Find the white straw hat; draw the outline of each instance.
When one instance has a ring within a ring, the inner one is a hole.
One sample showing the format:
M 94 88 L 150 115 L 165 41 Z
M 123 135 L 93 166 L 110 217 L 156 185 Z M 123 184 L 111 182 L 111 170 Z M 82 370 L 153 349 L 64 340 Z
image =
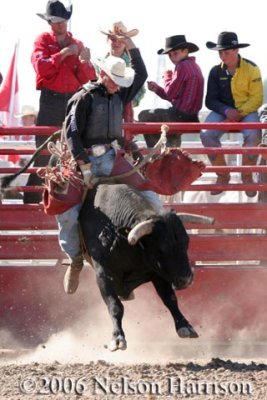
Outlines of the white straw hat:
M 20 118 L 24 116 L 32 115 L 36 116 L 37 114 L 37 112 L 33 106 L 29 105 L 24 105 L 23 107 L 22 105 L 21 113 L 14 116 L 17 118 Z
M 111 36 L 115 36 L 119 38 L 122 37 L 126 36 L 131 37 L 135 36 L 139 33 L 138 29 L 133 29 L 129 31 L 127 29 L 123 22 L 120 21 L 118 22 L 113 23 L 111 29 L 104 29 L 100 28 L 100 32 L 106 35 Z
M 108 57 L 101 61 L 102 60 L 96 60 L 95 62 L 101 70 L 102 70 L 118 85 L 122 87 L 129 87 L 132 85 L 134 78 L 135 72 L 131 67 L 127 67 L 125 61 L 121 58 L 110 55 Z

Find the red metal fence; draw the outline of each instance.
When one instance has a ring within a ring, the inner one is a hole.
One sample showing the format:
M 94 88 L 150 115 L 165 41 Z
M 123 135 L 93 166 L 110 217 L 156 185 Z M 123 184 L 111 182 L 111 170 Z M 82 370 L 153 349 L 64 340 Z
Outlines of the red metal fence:
M 188 133 L 198 135 L 201 129 L 219 129 L 227 132 L 238 133 L 243 129 L 257 129 L 255 128 L 267 129 L 267 123 L 228 123 L 167 123 L 170 129 L 168 133 L 179 132 L 184 134 Z M 267 147 L 246 147 L 236 146 L 216 148 L 212 147 L 206 148 L 202 146 L 195 147 L 186 147 L 186 150 L 192 155 L 208 155 L 221 153 L 224 154 L 248 154 L 267 155 Z M 232 183 L 226 185 L 204 184 L 206 183 L 198 184 L 198 182 L 190 186 L 186 191 L 194 191 L 198 190 L 207 191 L 216 189 L 230 191 L 239 191 L 248 190 L 267 191 L 267 184 L 263 182 L 259 182 L 254 184 Z M 24 127 L 6 128 L 0 127 L 0 140 L 2 136 L 45 135 L 49 136 L 59 128 L 57 127 Z M 256 172 L 260 173 L 267 172 L 267 166 L 263 165 L 248 166 L 242 165 L 215 166 L 207 165 L 204 173 L 217 172 Z M 133 123 L 123 123 L 124 130 L 133 135 L 146 134 L 159 134 L 162 123 L 142 123 L 137 122 Z M 27 149 L 1 148 L 0 142 L 0 155 L 32 155 L 35 150 Z M 40 191 L 41 187 L 20 187 L 18 191 Z M 0 173 L 11 173 L 16 172 L 19 168 L 0 168 Z M 28 173 L 36 172 L 37 168 L 29 168 Z M 44 150 L 42 154 L 48 154 Z
M 236 204 L 226 202 L 218 204 L 206 201 L 202 204 L 173 202 L 173 197 L 165 198 L 165 206 L 180 211 L 193 212 L 213 216 L 215 220 L 215 224 L 208 237 L 203 234 L 203 226 L 186 226 L 191 232 L 190 256 L 193 261 L 222 262 L 226 260 L 256 260 L 261 263 L 267 261 L 267 239 L 265 225 L 267 214 L 267 204 L 249 201 Z M 56 225 L 54 219 L 45 215 L 42 211 L 42 205 L 2 204 L 0 208 L 0 226 L 3 233 L 0 237 L 1 259 L 29 259 L 45 258 L 49 247 L 49 258 L 63 258 L 57 243 Z M 258 128 L 267 129 L 267 123 L 169 123 L 170 132 L 194 132 L 195 136 L 199 134 L 200 129 L 216 128 L 237 133 L 244 128 Z M 263 180 L 255 184 L 232 183 L 225 185 L 218 185 L 199 179 L 190 186 L 187 191 L 203 192 L 215 189 L 221 189 L 225 191 L 242 191 L 246 190 L 267 191 L 267 183 Z M 196 147 L 186 147 L 186 151 L 194 157 L 195 155 L 212 154 L 220 152 L 227 154 L 243 154 L 252 153 L 260 155 L 267 153 L 267 147 L 261 147 L 245 148 L 240 146 L 216 148 L 204 148 L 201 144 Z M 49 135 L 56 131 L 58 127 L 36 127 L 24 128 L 0 128 L 0 136 Z M 267 174 L 267 165 L 242 166 L 234 165 L 219 167 L 207 165 L 203 175 L 212 172 L 224 171 L 231 172 L 256 172 L 260 174 Z M 128 123 L 124 125 L 128 133 L 136 135 L 142 134 L 160 134 L 161 123 Z M 4 148 L 0 148 L 0 155 L 17 154 L 32 154 L 34 149 L 25 149 Z M 30 191 L 42 191 L 42 186 L 30 187 L 21 186 L 14 189 L 21 192 Z M 0 168 L 0 173 L 5 174 L 17 171 L 18 167 L 8 168 Z M 51 234 L 37 235 L 42 230 L 48 231 L 52 230 Z M 16 235 L 8 233 L 11 230 L 19 230 Z M 36 172 L 36 168 L 29 168 L 28 172 Z M 243 253 L 242 248 L 250 248 L 247 252 Z M 12 242 L 16 243 L 16 250 L 15 254 Z M 27 232 L 26 236 L 20 235 L 23 230 Z M 228 250 L 219 250 L 220 245 Z M 257 234 L 251 230 L 261 230 Z M 242 229 L 248 230 L 240 235 Z M 35 229 L 34 235 L 29 231 Z M 193 234 L 197 228 L 197 235 Z

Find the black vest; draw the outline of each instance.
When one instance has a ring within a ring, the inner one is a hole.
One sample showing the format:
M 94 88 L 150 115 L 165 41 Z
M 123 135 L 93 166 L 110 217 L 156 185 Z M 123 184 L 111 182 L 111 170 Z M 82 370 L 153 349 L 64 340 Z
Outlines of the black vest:
M 109 95 L 100 91 L 97 88 L 91 91 L 92 101 L 90 114 L 87 121 L 85 144 L 87 148 L 94 144 L 111 143 L 113 140 L 122 138 L 122 114 L 123 106 L 120 97 L 117 93 Z

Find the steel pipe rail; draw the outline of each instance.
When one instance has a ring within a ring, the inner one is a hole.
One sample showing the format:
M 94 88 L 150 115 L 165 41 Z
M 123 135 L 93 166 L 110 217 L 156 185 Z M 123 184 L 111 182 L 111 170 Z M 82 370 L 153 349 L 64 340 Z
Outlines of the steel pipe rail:
M 181 134 L 186 132 L 191 133 L 194 129 L 195 133 L 199 133 L 201 129 L 219 129 L 229 131 L 236 133 L 243 129 L 256 128 L 267 129 L 267 122 L 249 123 L 228 123 L 167 123 L 170 129 L 169 133 L 180 131 Z M 254 154 L 263 155 L 267 154 L 267 147 L 229 147 L 229 146 L 217 148 L 218 147 L 204 147 L 188 147 L 184 148 L 188 153 L 197 155 L 202 154 L 210 155 L 211 154 Z M 202 191 L 213 189 L 235 191 L 250 190 L 267 191 L 267 183 L 247 184 L 233 184 L 223 185 L 209 184 L 194 182 L 186 191 L 204 190 Z M 0 136 L 11 135 L 18 136 L 31 134 L 32 135 L 51 135 L 60 127 L 18 127 L 8 128 L 0 127 Z M 249 172 L 266 173 L 267 169 L 267 165 L 243 166 L 231 166 L 206 166 L 203 173 L 230 172 Z M 143 123 L 136 122 L 132 123 L 123 123 L 123 128 L 135 135 L 141 132 L 145 134 L 157 133 L 161 130 L 162 123 Z M 25 147 L 22 149 L 0 149 L 0 155 L 30 155 L 34 153 L 34 149 L 25 149 Z M 40 186 L 22 187 L 11 188 L 20 192 L 33 191 L 40 191 L 44 188 Z M 15 168 L 9 168 L 4 167 L 0 169 L 0 173 L 13 173 L 18 170 Z M 29 173 L 36 172 L 37 168 L 30 168 L 24 173 Z M 47 150 L 43 150 L 40 154 L 49 154 Z M 146 153 L 147 149 L 140 150 Z
M 147 133 L 151 133 L 158 134 L 161 130 L 162 124 L 168 125 L 170 129 L 170 133 L 178 131 L 185 131 L 189 133 L 199 133 L 201 129 L 215 129 L 224 130 L 228 132 L 239 132 L 243 129 L 267 129 L 267 122 L 256 122 L 250 123 L 238 122 L 234 123 L 230 122 L 212 123 L 198 122 L 200 123 L 184 122 L 162 122 L 153 123 L 149 122 L 147 123 L 139 122 L 125 123 L 122 124 L 122 128 L 134 134 Z M 0 127 L 0 136 L 16 135 L 14 136 L 23 135 L 50 135 L 62 127 L 33 126 L 35 127 Z
M 198 148 L 194 147 L 191 148 L 187 147 L 182 148 L 188 152 L 192 154 L 212 154 L 216 153 L 231 154 L 267 154 L 267 147 L 224 147 L 220 148 L 214 147 L 205 148 L 199 147 Z M 32 155 L 35 150 L 33 149 L 23 149 L 19 150 L 13 149 L 8 149 L 0 149 L 0 155 L 9 155 L 13 154 L 20 155 Z M 42 150 L 39 154 L 49 154 L 48 150 Z M 147 152 L 147 149 L 144 149 L 144 152 Z
M 232 166 L 206 166 L 206 167 L 204 171 L 205 173 L 216 172 L 224 173 L 231 172 L 250 172 L 253 168 L 253 172 L 260 172 L 264 173 L 265 171 L 267 174 L 267 165 L 258 165 L 251 167 L 253 166 L 234 166 L 230 165 Z M 20 168 L 16 167 L 0 167 L 0 174 L 5 173 L 5 174 L 9 174 L 18 172 Z M 29 168 L 23 173 L 36 173 L 39 168 L 42 168 L 40 167 L 31 167 L 33 168 Z
M 228 132 L 239 132 L 244 129 L 267 129 L 267 122 L 249 122 L 251 123 L 238 122 L 232 123 L 234 122 L 208 123 L 202 122 L 198 123 L 186 122 L 155 122 L 157 123 L 149 122 L 146 123 L 142 122 L 136 122 L 132 123 L 123 123 L 122 127 L 133 134 L 147 133 L 151 133 L 158 134 L 161 130 L 162 124 L 168 125 L 169 129 L 169 133 L 178 133 L 182 134 L 187 132 L 190 133 L 199 133 L 203 129 L 213 129 L 224 130 Z
M 35 136 L 44 135 L 50 135 L 61 128 L 62 127 L 50 126 L 35 126 L 31 127 L 0 127 L 0 136 L 11 136 L 32 135 L 37 135 Z

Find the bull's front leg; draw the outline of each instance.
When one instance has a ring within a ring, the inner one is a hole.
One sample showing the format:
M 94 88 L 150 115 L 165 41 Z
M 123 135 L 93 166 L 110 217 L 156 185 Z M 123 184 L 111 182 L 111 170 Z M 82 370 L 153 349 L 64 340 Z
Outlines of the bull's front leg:
M 182 338 L 198 338 L 198 334 L 184 316 L 179 309 L 175 292 L 172 288 L 170 284 L 159 277 L 155 277 L 152 281 L 155 288 L 159 296 L 162 300 L 164 304 L 169 310 L 173 318 L 175 324 L 175 328 L 178 335 Z
M 122 328 L 122 320 L 124 312 L 124 308 L 115 291 L 112 281 L 106 274 L 102 266 L 95 262 L 94 261 L 96 274 L 97 283 L 101 293 L 102 297 L 106 304 L 113 324 L 113 330 L 112 339 L 109 345 L 109 349 L 112 351 L 120 350 L 124 350 L 127 348 L 127 344 L 124 332 Z

